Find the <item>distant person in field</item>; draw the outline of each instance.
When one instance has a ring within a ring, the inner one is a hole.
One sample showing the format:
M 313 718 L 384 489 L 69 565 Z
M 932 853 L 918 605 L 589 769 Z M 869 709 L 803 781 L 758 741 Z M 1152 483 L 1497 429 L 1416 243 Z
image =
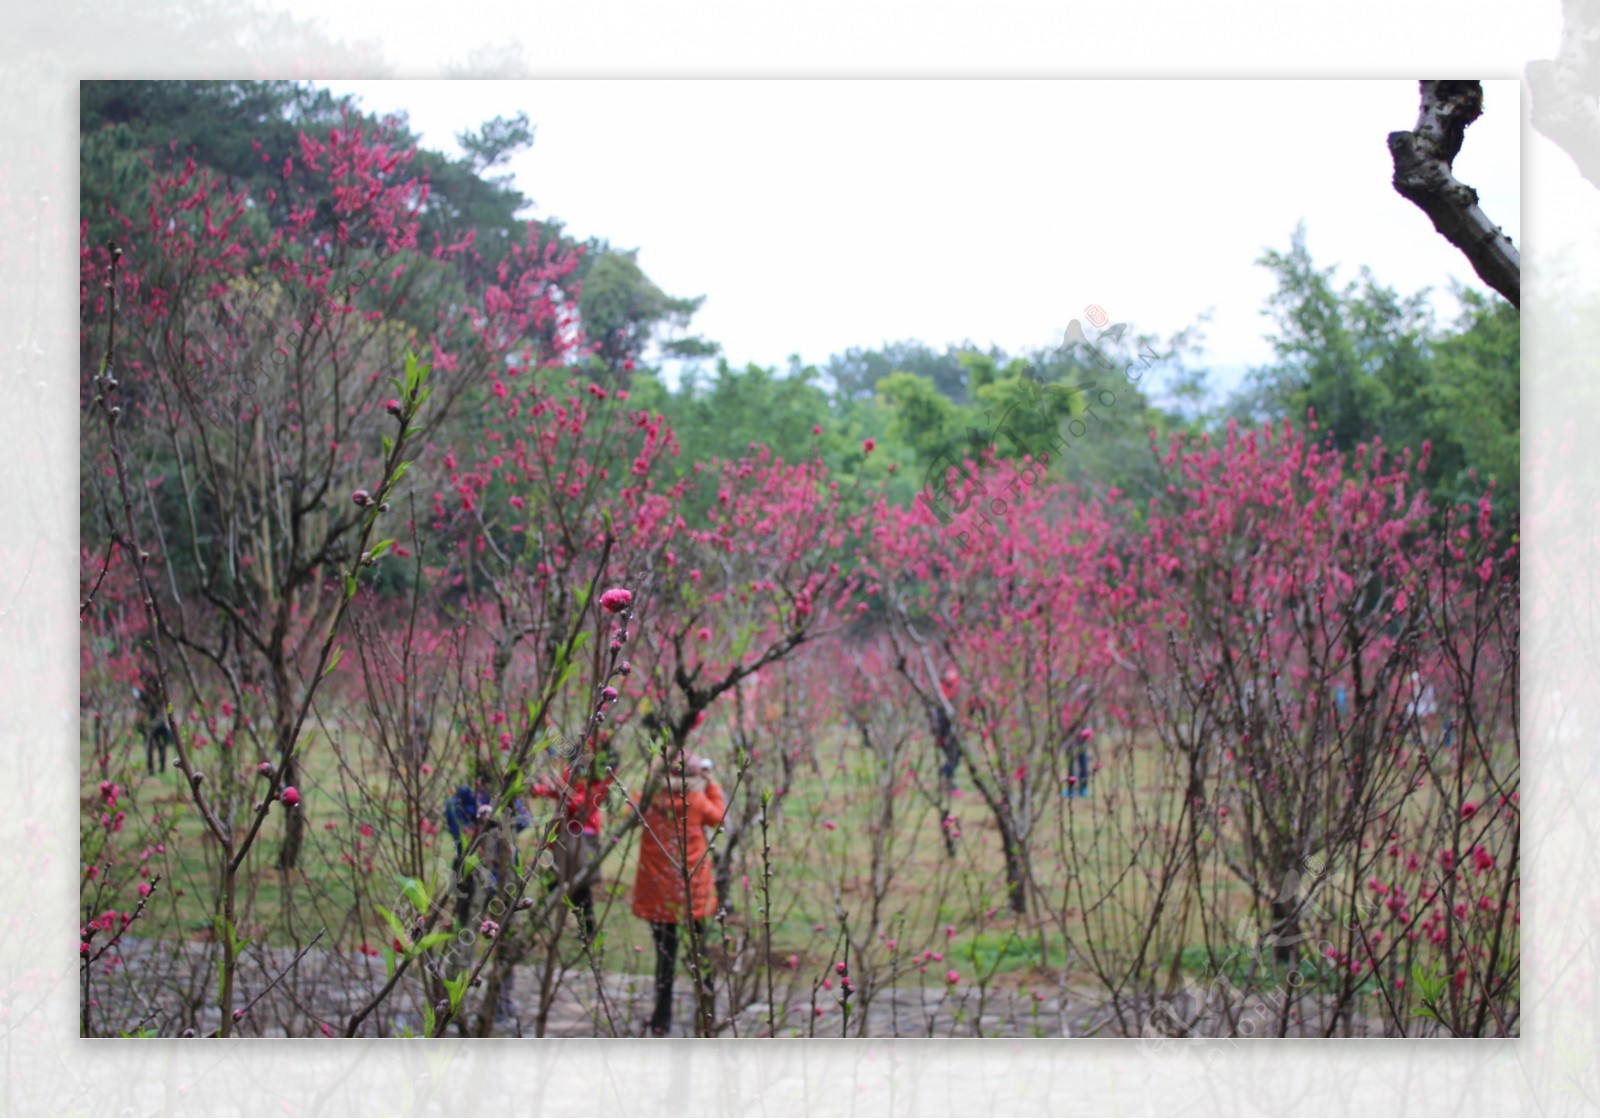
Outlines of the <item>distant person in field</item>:
M 169 723 L 160 701 L 158 693 L 158 681 L 153 673 L 147 672 L 141 676 L 141 685 L 133 688 L 133 694 L 140 706 L 147 758 L 147 774 L 155 775 L 155 758 L 158 749 L 163 775 L 167 768 L 167 750 L 172 737 Z
M 654 790 L 647 803 L 632 802 L 640 814 L 643 833 L 633 899 L 633 914 L 649 923 L 655 948 L 655 1006 L 647 1027 L 650 1036 L 665 1036 L 671 1027 L 673 990 L 680 934 L 687 927 L 691 936 L 690 968 L 709 998 L 712 988 L 704 922 L 716 912 L 717 897 L 706 832 L 721 825 L 726 809 L 723 792 L 709 775 L 710 763 L 685 750 L 678 751 L 664 763 L 654 763 L 644 790 Z
M 960 748 L 949 716 L 943 704 L 934 704 L 932 710 L 933 733 L 935 745 L 941 759 L 940 772 L 946 793 L 956 792 L 955 780 L 960 758 Z M 953 710 L 957 705 L 960 687 L 960 679 L 956 669 L 952 667 L 945 672 L 940 684 L 941 692 Z
M 1071 745 L 1072 755 L 1069 764 L 1069 774 L 1066 787 L 1063 791 L 1063 797 L 1075 797 L 1084 798 L 1088 796 L 1091 759 L 1090 754 L 1093 731 L 1085 726 L 1076 737 L 1076 742 Z
M 1438 704 L 1433 684 L 1423 684 L 1419 673 L 1412 672 L 1409 678 L 1411 699 L 1407 707 L 1407 716 L 1417 722 L 1421 728 L 1425 745 L 1431 749 L 1433 743 L 1438 713 Z
M 545 880 L 548 890 L 565 889 L 567 897 L 577 909 L 580 933 L 585 944 L 593 943 L 596 932 L 593 880 L 582 876 L 601 854 L 602 809 L 614 779 L 611 770 L 616 759 L 604 739 L 588 765 L 580 771 L 569 765 L 555 782 L 535 784 L 530 790 L 531 795 L 557 801 L 560 813 L 553 853 L 555 866 Z

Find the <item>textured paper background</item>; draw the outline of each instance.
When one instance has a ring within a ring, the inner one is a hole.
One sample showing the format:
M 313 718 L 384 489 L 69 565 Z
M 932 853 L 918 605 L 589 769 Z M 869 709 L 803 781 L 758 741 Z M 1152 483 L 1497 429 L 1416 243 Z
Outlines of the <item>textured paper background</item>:
M 0 440 L 12 469 L 0 496 L 0 1109 L 11 1114 L 825 1114 L 1593 1114 L 1600 1110 L 1596 776 L 1592 728 L 1600 728 L 1600 566 L 1597 533 L 1600 289 L 1596 257 L 1600 193 L 1577 174 L 1574 157 L 1600 162 L 1600 141 L 1568 151 L 1524 127 L 1524 700 L 1526 863 L 1523 1039 L 1515 1042 L 1233 1042 L 1155 1051 L 1136 1042 L 356 1042 L 84 1042 L 77 1038 L 77 343 L 76 320 L 77 79 L 88 77 L 437 77 L 475 63 L 497 76 L 864 76 L 1521 77 L 1528 61 L 1556 55 L 1563 27 L 1557 2 L 1440 4 L 1362 0 L 1333 7 L 1263 3 L 990 4 L 825 2 L 779 8 L 733 2 L 351 5 L 332 23 L 382 40 L 346 48 L 271 31 L 279 10 L 173 0 L 145 5 L 71 2 L 8 9 L 0 42 L 0 277 Z M 1177 177 L 1226 169 L 1168 169 Z

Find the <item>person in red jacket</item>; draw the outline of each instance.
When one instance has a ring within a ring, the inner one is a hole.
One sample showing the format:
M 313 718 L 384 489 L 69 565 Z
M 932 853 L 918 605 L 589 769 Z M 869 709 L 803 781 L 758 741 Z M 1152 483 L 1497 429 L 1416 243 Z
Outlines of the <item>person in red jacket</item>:
M 705 831 L 721 826 L 726 809 L 722 790 L 709 775 L 710 763 L 684 750 L 664 766 L 654 766 L 645 790 L 655 789 L 646 805 L 633 804 L 642 817 L 639 863 L 633 898 L 633 913 L 650 924 L 656 955 L 656 1002 L 647 1030 L 654 1036 L 664 1036 L 671 1027 L 673 987 L 681 926 L 691 926 L 690 968 L 708 995 L 712 989 L 706 946 L 705 920 L 717 910 L 717 895 Z
M 557 782 L 536 784 L 530 790 L 531 795 L 557 801 L 561 813 L 553 853 L 555 865 L 546 880 L 548 889 L 562 888 L 578 912 L 580 933 L 585 944 L 592 943 L 597 932 L 592 886 L 598 871 L 588 873 L 601 854 L 602 808 L 614 779 L 605 762 L 607 751 L 597 752 L 586 771 L 575 773 L 572 766 L 566 766 Z

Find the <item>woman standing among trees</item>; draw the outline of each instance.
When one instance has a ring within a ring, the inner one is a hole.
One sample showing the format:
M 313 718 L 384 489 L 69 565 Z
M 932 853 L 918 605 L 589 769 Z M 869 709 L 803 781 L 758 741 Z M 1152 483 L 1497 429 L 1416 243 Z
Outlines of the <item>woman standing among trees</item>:
M 644 794 L 633 803 L 642 816 L 643 837 L 633 902 L 633 913 L 650 924 L 656 955 L 655 1008 L 647 1027 L 650 1036 L 665 1036 L 671 1027 L 673 986 L 681 926 L 687 925 L 690 936 L 688 957 L 691 974 L 697 982 L 697 1018 L 702 1027 L 709 1027 L 711 986 L 703 922 L 716 911 L 717 899 L 705 830 L 719 828 L 727 808 L 721 788 L 704 773 L 703 760 L 683 749 L 650 775 Z

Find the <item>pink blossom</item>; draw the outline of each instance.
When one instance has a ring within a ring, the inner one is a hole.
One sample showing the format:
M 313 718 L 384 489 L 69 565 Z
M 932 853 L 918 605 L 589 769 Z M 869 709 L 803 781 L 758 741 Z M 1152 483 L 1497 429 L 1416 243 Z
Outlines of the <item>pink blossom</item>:
M 948 984 L 953 985 L 960 981 L 960 972 L 954 968 L 946 972 L 945 979 Z
M 286 807 L 292 809 L 296 807 L 300 802 L 301 797 L 299 792 L 295 786 L 287 786 L 280 792 L 280 798 Z
M 600 598 L 600 604 L 606 610 L 614 614 L 623 612 L 631 605 L 632 597 L 631 591 L 621 588 L 612 588 L 603 593 Z

